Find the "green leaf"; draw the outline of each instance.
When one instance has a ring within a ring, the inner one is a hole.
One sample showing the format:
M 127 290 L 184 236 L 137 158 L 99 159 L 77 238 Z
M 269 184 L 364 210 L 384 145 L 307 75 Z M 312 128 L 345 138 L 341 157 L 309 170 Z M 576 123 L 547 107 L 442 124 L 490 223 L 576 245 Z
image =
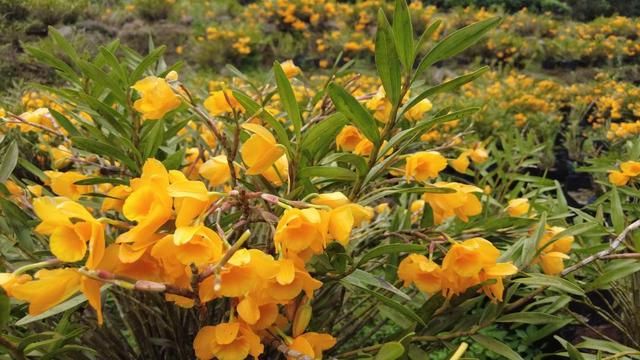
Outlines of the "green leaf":
M 401 314 L 409 319 L 419 323 L 420 325 L 425 325 L 424 321 L 412 310 L 406 306 L 394 300 L 387 297 L 376 292 L 363 287 L 357 287 L 362 291 L 378 299 L 382 303 L 392 309 Z M 345 284 L 342 280 L 340 281 Z M 348 285 L 350 283 L 346 283 Z
M 143 159 L 151 158 L 155 158 L 155 154 L 164 140 L 164 121 L 161 119 L 154 122 L 150 130 L 142 140 L 142 151 Z
M 354 172 L 348 169 L 343 168 L 334 166 L 309 166 L 301 169 L 298 176 L 305 178 L 318 177 L 322 177 L 335 180 L 343 180 L 348 181 L 355 180 L 357 176 Z
M 2 153 L 3 152 L 0 156 L 0 183 L 6 182 L 9 177 L 12 173 L 16 166 L 18 161 L 19 151 L 16 141 L 11 141 L 8 146 L 2 149 Z
M 133 71 L 130 75 L 129 80 L 129 84 L 132 84 L 136 82 L 141 79 L 144 74 L 149 68 L 151 66 L 157 62 L 163 54 L 166 48 L 167 47 L 163 45 L 154 49 L 155 50 L 150 51 L 148 55 L 139 62 Z
M 49 108 L 50 113 L 62 128 L 63 128 L 72 136 L 78 136 L 81 134 L 80 133 L 72 123 L 63 115 L 57 111 L 53 109 Z
M 611 210 L 611 219 L 613 224 L 614 230 L 617 234 L 621 233 L 625 227 L 625 220 L 624 213 L 622 207 L 620 197 L 617 188 L 613 186 L 610 194 Z
M 394 244 L 381 245 L 372 249 L 362 256 L 358 262 L 358 267 L 363 264 L 373 259 L 386 254 L 391 254 L 404 252 L 409 253 L 419 252 L 423 252 L 426 250 L 426 246 L 415 244 L 409 244 L 398 243 Z
M 335 83 L 331 83 L 328 88 L 329 94 L 337 110 L 341 113 L 362 132 L 362 134 L 376 145 L 380 145 L 380 135 L 376 121 L 366 109 L 350 94 L 343 88 Z
M 480 334 L 476 334 L 471 336 L 471 338 L 484 348 L 504 357 L 509 360 L 522 360 L 523 358 L 517 353 L 509 347 L 509 346 L 498 340 L 488 336 Z
M 524 245 L 522 252 L 520 261 L 522 265 L 529 265 L 534 258 L 536 254 L 538 244 L 544 235 L 546 229 L 547 213 L 543 212 L 540 217 L 538 224 L 533 233 L 525 240 Z
M 386 94 L 392 104 L 398 104 L 400 100 L 401 84 L 401 64 L 394 45 L 394 39 L 391 27 L 382 9 L 378 10 L 378 27 L 376 32 L 375 49 L 375 61 L 377 70 Z
M 604 270 L 602 275 L 593 280 L 592 282 L 588 283 L 585 290 L 590 291 L 606 287 L 613 282 L 626 277 L 639 271 L 640 271 L 640 262 L 633 260 L 615 260 L 608 263 Z
M 399 296 L 404 299 L 408 301 L 412 299 L 407 295 L 385 280 L 377 277 L 372 274 L 362 270 L 357 269 L 340 281 L 343 281 L 361 288 L 367 288 L 367 285 L 369 285 L 392 292 L 394 294 Z
M 123 179 L 114 178 L 100 177 L 94 177 L 92 178 L 84 179 L 74 182 L 75 185 L 94 185 L 108 183 L 116 185 L 128 185 L 130 181 Z
M 377 353 L 374 360 L 394 360 L 400 358 L 403 354 L 405 350 L 403 345 L 399 342 L 388 342 L 383 345 Z
M 131 159 L 123 152 L 119 149 L 114 146 L 97 141 L 82 137 L 72 137 L 71 139 L 75 147 L 103 156 L 115 158 L 115 159 L 119 160 L 131 170 L 136 173 L 138 172 L 138 167 L 136 163 Z
M 567 342 L 565 345 L 565 347 L 568 353 L 570 360 L 585 360 L 581 353 L 571 344 Z
M 313 158 L 317 158 L 321 157 L 340 131 L 348 122 L 345 116 L 341 113 L 335 113 L 315 124 L 308 129 L 304 134 L 301 147 L 303 152 L 308 152 Z
M 579 286 L 565 279 L 555 276 L 548 275 L 542 274 L 528 274 L 528 277 L 524 278 L 512 279 L 513 282 L 519 283 L 527 285 L 542 286 L 548 286 L 564 292 L 579 296 L 585 296 L 585 291 Z
M 75 63 L 79 58 L 79 57 L 75 49 L 64 37 L 57 29 L 52 26 L 48 26 L 48 33 L 53 39 L 60 49 L 64 53 Z
M 280 99 L 287 114 L 293 125 L 296 138 L 296 141 L 300 142 L 301 137 L 302 119 L 299 107 L 290 83 L 281 66 L 277 61 L 274 61 L 273 69 Z
M 544 324 L 555 321 L 559 320 L 558 316 L 548 314 L 541 312 L 520 312 L 518 313 L 513 313 L 501 316 L 495 321 L 498 322 L 512 323 L 535 324 Z
M 413 29 L 409 9 L 405 0 L 396 0 L 395 9 L 393 17 L 393 28 L 394 42 L 398 57 L 399 57 L 406 71 L 410 71 L 413 66 L 414 56 L 413 33 Z
M 424 99 L 439 93 L 451 91 L 456 89 L 463 85 L 476 79 L 489 70 L 489 66 L 484 66 L 475 71 L 458 77 L 425 90 L 416 96 L 410 99 L 400 110 L 400 116 Z
M 126 84 L 127 82 L 127 76 L 123 66 L 122 65 L 115 56 L 112 51 L 103 46 L 100 47 L 100 52 L 106 62 L 111 68 L 117 77 L 118 77 L 119 81 Z
M 429 67 L 439 61 L 449 58 L 458 54 L 477 42 L 480 38 L 490 30 L 499 24 L 501 17 L 494 17 L 467 26 L 454 32 L 436 44 L 427 54 L 420 63 L 415 73 L 414 78 L 418 76 Z
M 6 326 L 8 323 L 10 316 L 11 308 L 10 299 L 4 294 L 0 294 L 0 329 Z
M 433 34 L 440 26 L 442 22 L 442 20 L 438 19 L 432 23 L 425 29 L 417 43 L 414 52 L 416 55 L 420 53 L 425 42 L 429 40 Z

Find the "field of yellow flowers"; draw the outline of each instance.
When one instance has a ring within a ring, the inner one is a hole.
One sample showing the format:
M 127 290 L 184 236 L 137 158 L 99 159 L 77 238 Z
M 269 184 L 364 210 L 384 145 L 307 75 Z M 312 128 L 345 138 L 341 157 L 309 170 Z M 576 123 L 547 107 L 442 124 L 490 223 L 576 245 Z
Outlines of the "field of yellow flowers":
M 640 20 L 620 14 L 586 21 L 525 8 L 510 13 L 499 7 L 438 7 L 427 1 L 337 0 L 146 0 L 124 1 L 0 0 L 0 235 L 0 359 L 288 359 L 458 360 L 463 359 L 640 359 L 640 52 Z

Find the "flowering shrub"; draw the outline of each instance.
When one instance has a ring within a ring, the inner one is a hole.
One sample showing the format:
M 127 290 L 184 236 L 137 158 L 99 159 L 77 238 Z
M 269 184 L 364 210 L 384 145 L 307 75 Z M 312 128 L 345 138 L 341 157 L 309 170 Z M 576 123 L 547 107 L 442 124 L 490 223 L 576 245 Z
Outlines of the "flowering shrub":
M 227 66 L 233 77 L 213 80 L 203 88 L 180 76 L 180 64 L 168 66 L 163 57 L 165 47 L 153 47 L 143 56 L 113 40 L 94 55 L 81 54 L 55 28 L 48 28 L 53 42 L 65 53 L 64 59 L 38 47 L 26 48 L 31 56 L 54 69 L 65 82 L 63 87 L 40 85 L 21 99 L 23 113 L 3 109 L 0 165 L 3 255 L 0 304 L 1 349 L 14 358 L 159 358 L 238 359 L 461 358 L 466 352 L 520 359 L 551 353 L 582 360 L 604 352 L 610 357 L 636 356 L 638 315 L 629 294 L 638 288 L 628 277 L 638 271 L 635 211 L 631 206 L 638 196 L 634 178 L 640 175 L 639 163 L 629 159 L 616 168 L 596 158 L 588 169 L 602 180 L 598 199 L 582 209 L 568 203 L 561 183 L 530 173 L 545 145 L 517 131 L 533 119 L 544 119 L 540 132 L 563 121 L 560 108 L 577 94 L 559 84 L 514 73 L 496 82 L 497 74 L 483 67 L 432 85 L 423 80 L 428 69 L 461 53 L 504 22 L 483 10 L 465 27 L 444 32 L 419 3 L 396 2 L 393 8 L 366 1 L 354 5 L 303 1 L 301 8 L 283 1 L 246 6 L 246 16 L 265 17 L 283 32 L 306 34 L 308 27 L 326 27 L 330 16 L 359 10 L 355 24 L 355 34 L 338 33 L 334 41 L 344 41 L 344 54 L 370 51 L 376 70 L 372 77 L 352 72 L 352 62 L 328 61 L 326 74 L 308 75 L 292 59 L 274 63 L 266 81 Z M 583 338 L 563 338 L 562 329 L 579 324 L 589 327 L 592 314 L 605 319 L 607 335 L 596 329 Z M 230 47 L 243 56 L 253 53 L 252 41 L 240 36 Z M 206 30 L 212 41 L 232 38 L 238 34 L 216 29 Z M 640 146 L 629 139 L 625 157 L 638 159 Z M 494 110 L 517 125 L 495 123 Z M 557 347 L 537 349 L 533 344 L 543 338 Z M 418 38 L 414 33 L 415 16 L 424 17 Z M 494 82 L 485 89 L 470 85 L 477 80 Z M 319 37 L 314 42 L 320 49 L 326 39 Z M 494 137 L 486 128 L 504 130 Z M 515 329 L 512 337 L 497 332 Z M 595 105 L 600 112 L 612 102 Z M 371 41 L 364 34 L 375 28 Z

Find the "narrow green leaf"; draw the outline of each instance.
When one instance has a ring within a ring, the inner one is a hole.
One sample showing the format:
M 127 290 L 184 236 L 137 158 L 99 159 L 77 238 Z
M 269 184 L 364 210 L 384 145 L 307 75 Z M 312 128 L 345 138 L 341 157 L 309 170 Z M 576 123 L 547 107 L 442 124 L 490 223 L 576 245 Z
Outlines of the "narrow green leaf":
M 129 181 L 124 179 L 113 178 L 101 177 L 94 177 L 86 179 L 75 181 L 74 183 L 76 185 L 94 185 L 108 183 L 116 185 L 129 185 Z
M 1 293 L 0 294 L 0 329 L 4 327 L 8 324 L 9 318 L 10 318 L 11 306 L 9 298 L 5 294 Z
M 520 312 L 518 313 L 513 313 L 502 316 L 495 321 L 498 322 L 515 323 L 534 324 L 544 324 L 550 322 L 560 320 L 557 316 L 544 313 L 540 312 Z
M 425 29 L 417 43 L 414 52 L 415 56 L 416 55 L 420 53 L 425 42 L 427 42 L 431 37 L 435 31 L 439 28 L 442 23 L 442 20 L 438 19 L 432 23 Z
M 405 350 L 403 345 L 399 342 L 390 342 L 386 343 L 380 348 L 375 357 L 374 360 L 394 360 L 400 358 L 403 354 Z
M 398 296 L 406 300 L 411 300 L 411 298 L 387 281 L 381 278 L 379 278 L 365 271 L 357 269 L 340 281 L 343 281 L 361 288 L 365 288 L 369 285 L 375 287 L 389 291 Z
M 71 139 L 75 147 L 106 157 L 111 157 L 120 161 L 136 174 L 139 170 L 137 164 L 123 152 L 120 149 L 108 144 L 82 137 L 72 137 Z
M 376 121 L 368 111 L 350 94 L 343 88 L 335 83 L 331 83 L 328 88 L 329 94 L 337 110 L 341 113 L 362 132 L 364 136 L 378 146 L 380 143 L 380 135 Z
M 346 181 L 355 180 L 357 176 L 354 172 L 348 169 L 343 168 L 334 166 L 307 166 L 309 167 L 302 168 L 299 173 L 299 176 L 303 178 L 320 177 L 337 180 L 342 180 Z
M 381 256 L 387 254 L 392 254 L 404 252 L 408 253 L 421 252 L 426 251 L 426 247 L 422 245 L 414 244 L 409 244 L 397 243 L 393 244 L 381 245 L 372 249 L 362 256 L 358 262 L 358 267 L 363 264 L 373 259 Z
M 585 360 L 585 359 L 582 355 L 572 344 L 567 342 L 565 345 L 566 349 L 568 353 L 569 357 L 570 360 Z
M 4 183 L 9 177 L 11 175 L 17 164 L 19 155 L 19 149 L 16 141 L 11 141 L 6 147 L 2 149 L 3 152 L 0 156 L 0 183 Z
M 392 104 L 398 104 L 400 100 L 401 84 L 401 64 L 394 45 L 394 39 L 391 27 L 382 9 L 378 10 L 378 19 L 375 44 L 375 60 L 377 71 L 382 82 L 386 94 Z
M 611 212 L 611 220 L 613 224 L 614 230 L 617 234 L 621 233 L 625 227 L 625 220 L 624 213 L 621 202 L 617 187 L 613 186 L 610 194 Z
M 528 274 L 528 277 L 524 278 L 512 279 L 513 282 L 519 283 L 527 285 L 542 286 L 548 286 L 564 292 L 579 296 L 585 296 L 584 290 L 579 286 L 565 279 L 555 276 L 548 275 L 542 274 Z
M 151 158 L 155 158 L 155 154 L 164 140 L 164 121 L 161 119 L 154 122 L 150 130 L 142 140 L 142 151 L 143 159 Z
M 167 47 L 163 45 L 149 52 L 149 54 L 140 61 L 130 75 L 129 80 L 129 84 L 132 84 L 141 79 L 144 74 L 149 68 L 151 66 L 157 62 L 163 54 L 166 48 Z
M 50 113 L 62 128 L 66 130 L 71 136 L 78 136 L 81 134 L 80 133 L 72 123 L 63 115 L 57 111 L 53 109 L 49 108 Z
M 66 301 L 51 308 L 44 312 L 34 316 L 27 315 L 16 322 L 16 326 L 23 326 L 32 322 L 38 321 L 58 314 L 81 304 L 88 300 L 82 293 Z
M 396 301 L 369 289 L 360 287 L 357 288 L 376 298 L 382 303 L 387 306 L 401 314 L 409 319 L 414 321 L 422 325 L 425 325 L 424 321 L 412 310 L 406 306 Z
M 406 71 L 410 71 L 413 67 L 414 55 L 413 30 L 410 11 L 405 0 L 396 0 L 395 9 L 393 17 L 393 32 L 396 51 Z
M 48 33 L 53 39 L 58 46 L 73 62 L 77 62 L 79 57 L 75 49 L 64 37 L 57 29 L 52 26 L 48 26 Z
M 345 116 L 341 113 L 335 113 L 315 124 L 304 132 L 301 148 L 303 152 L 308 152 L 313 158 L 318 159 L 326 153 L 327 149 L 340 131 L 348 122 Z
M 608 287 L 611 283 L 624 278 L 639 271 L 640 271 L 640 262 L 633 260 L 621 260 L 608 263 L 603 272 L 604 273 L 589 283 L 587 285 L 585 290 L 590 291 L 606 287 Z
M 486 349 L 491 351 L 508 359 L 509 360 L 522 360 L 523 358 L 517 353 L 513 350 L 507 345 L 500 341 L 492 337 L 480 334 L 470 336 L 473 340 Z
M 281 66 L 276 60 L 273 65 L 273 69 L 280 99 L 287 114 L 293 125 L 296 140 L 299 144 L 301 140 L 302 119 L 299 107 L 290 83 Z
M 478 78 L 490 69 L 487 65 L 469 73 L 458 77 L 435 86 L 425 90 L 409 100 L 400 110 L 400 116 L 424 99 L 439 93 L 452 91 L 467 83 L 472 81 Z
M 454 32 L 436 44 L 427 54 L 420 63 L 415 73 L 414 78 L 418 76 L 429 67 L 439 61 L 449 58 L 458 54 L 477 42 L 480 38 L 490 30 L 499 24 L 501 17 L 494 17 L 467 26 Z
M 543 212 L 540 217 L 538 224 L 535 230 L 525 241 L 520 260 L 521 265 L 528 265 L 532 261 L 536 254 L 537 246 L 544 234 L 546 230 L 547 213 Z

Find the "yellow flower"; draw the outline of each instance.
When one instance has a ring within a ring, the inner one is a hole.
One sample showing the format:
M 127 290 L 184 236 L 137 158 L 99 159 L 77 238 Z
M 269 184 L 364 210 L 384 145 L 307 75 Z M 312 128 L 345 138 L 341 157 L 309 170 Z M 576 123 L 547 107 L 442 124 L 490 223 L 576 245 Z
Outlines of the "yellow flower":
M 441 275 L 442 271 L 439 265 L 420 254 L 410 254 L 404 259 L 400 263 L 397 271 L 399 279 L 404 281 L 404 286 L 407 287 L 413 283 L 422 291 L 426 293 L 433 294 L 439 292 L 441 289 Z
M 170 87 L 165 79 L 153 76 L 149 76 L 135 83 L 132 87 L 140 93 L 141 98 L 134 102 L 134 109 L 142 114 L 144 120 L 154 120 L 161 119 L 167 113 L 179 107 L 181 103 L 180 99 Z
M 142 240 L 156 232 L 172 215 L 172 200 L 167 191 L 169 184 L 169 174 L 162 163 L 155 159 L 148 159 L 143 166 L 142 174 L 140 178 L 132 179 L 131 184 L 132 192 L 125 200 L 122 208 L 122 212 L 125 218 L 137 222 L 136 226 L 121 235 L 117 238 L 117 243 L 131 243 L 138 240 Z
M 66 300 L 80 290 L 80 282 L 81 276 L 76 269 L 69 268 L 51 270 L 43 269 L 38 271 L 35 275 L 35 280 L 12 286 L 12 296 L 17 299 L 29 302 L 29 314 L 33 316 L 40 314 L 54 306 L 59 304 Z
M 99 263 L 104 253 L 105 242 L 103 225 L 97 222 L 89 212 L 81 205 L 66 198 L 41 197 L 34 200 L 34 212 L 43 221 L 34 229 L 41 234 L 50 235 L 50 251 L 60 260 L 66 262 L 75 262 L 84 258 L 85 254 L 89 249 L 89 257 L 87 261 L 87 266 L 92 267 Z
M 329 225 L 328 230 L 332 238 L 339 242 L 345 247 L 348 242 L 350 234 L 354 226 L 360 226 L 361 223 L 368 221 L 373 217 L 373 211 L 360 205 L 351 203 L 347 197 L 340 192 L 321 194 L 311 201 L 315 204 L 328 206 L 332 208 L 329 213 Z
M 153 246 L 152 255 L 156 258 L 161 259 L 174 258 L 184 265 L 189 265 L 193 263 L 197 265 L 202 265 L 218 261 L 222 256 L 223 246 L 222 241 L 216 232 L 202 225 L 188 226 L 178 228 L 173 235 L 168 235 L 160 240 Z
M 480 144 L 479 143 L 475 145 L 473 149 L 469 150 L 468 149 L 469 155 L 474 162 L 479 164 L 483 163 L 487 160 L 489 155 L 487 150 Z
M 623 173 L 623 172 L 615 170 L 613 171 L 609 171 L 609 175 L 608 177 L 610 182 L 613 184 L 617 186 L 623 186 L 627 184 L 630 179 L 631 178 Z
M 519 198 L 515 199 L 509 200 L 506 210 L 509 215 L 513 217 L 518 217 L 528 213 L 530 207 L 529 202 L 527 198 Z
M 276 186 L 281 186 L 283 183 L 288 182 L 289 174 L 289 164 L 286 155 L 282 155 L 277 161 L 262 174 L 269 182 Z
M 283 71 L 287 77 L 287 78 L 291 78 L 297 75 L 301 72 L 300 68 L 294 64 L 293 60 L 286 60 L 280 64 L 282 68 Z
M 292 208 L 285 211 L 278 223 L 275 234 L 274 240 L 277 248 L 286 253 L 288 252 L 299 253 L 309 249 L 314 253 L 321 253 L 326 246 L 328 235 L 329 218 L 328 213 L 314 208 L 300 209 Z
M 464 174 L 467 170 L 469 166 L 470 162 L 468 156 L 469 158 L 469 156 L 467 152 L 462 152 L 456 159 L 452 160 L 450 160 L 450 165 L 453 169 L 459 173 Z
M 298 336 L 294 338 L 292 343 L 289 346 L 290 349 L 309 356 L 315 360 L 323 359 L 322 355 L 323 351 L 328 350 L 336 344 L 336 339 L 332 336 L 328 334 L 310 332 Z M 298 357 L 288 356 L 286 360 L 297 360 Z
M 480 201 L 473 193 L 482 193 L 482 190 L 474 186 L 453 182 L 439 182 L 434 184 L 435 187 L 450 189 L 456 191 L 451 193 L 424 193 L 423 198 L 432 208 L 434 215 L 434 223 L 439 224 L 449 217 L 456 216 L 467 223 L 468 217 L 478 215 L 482 210 L 482 205 Z
M 336 138 L 336 145 L 339 150 L 350 151 L 354 151 L 359 143 L 363 140 L 363 137 L 359 130 L 354 126 L 348 125 L 344 126 Z
M 194 340 L 193 346 L 198 359 L 205 360 L 216 358 L 220 360 L 241 360 L 245 359 L 250 355 L 256 358 L 263 352 L 264 348 L 260 341 L 260 337 L 255 334 L 247 324 L 237 321 L 233 321 L 226 323 L 221 323 L 215 326 L 206 326 L 200 329 Z
M 540 254 L 540 264 L 542 268 L 544 273 L 550 275 L 556 275 L 560 273 L 564 270 L 564 264 L 563 260 L 571 258 L 569 256 L 561 252 L 548 252 Z
M 199 174 L 208 180 L 210 185 L 214 187 L 219 186 L 227 182 L 231 177 L 227 159 L 226 155 L 218 155 L 208 160 L 201 165 L 199 169 Z
M 430 111 L 433 107 L 432 103 L 427 99 L 423 99 L 417 104 L 409 109 L 405 114 L 405 116 L 408 120 L 415 121 L 421 120 L 426 112 Z
M 407 180 L 415 179 L 417 181 L 425 181 L 429 179 L 435 178 L 438 176 L 439 172 L 445 169 L 447 165 L 446 159 L 439 153 L 435 151 L 422 151 L 410 155 L 406 158 L 405 175 Z
M 212 116 L 217 116 L 235 111 L 242 111 L 244 110 L 234 96 L 230 90 L 219 90 L 211 93 L 209 97 L 205 100 L 203 105 L 209 112 Z
M 621 169 L 623 174 L 630 177 L 635 177 L 639 175 L 640 175 L 640 162 L 632 161 L 625 161 L 627 162 L 623 162 L 620 166 L 620 170 Z
M 240 153 L 244 162 L 248 167 L 246 174 L 251 175 L 262 174 L 272 166 L 284 153 L 284 149 L 281 145 L 277 144 L 273 135 L 265 128 L 256 124 L 246 123 L 241 126 L 252 134 L 248 140 L 241 146 Z
M 104 200 L 101 207 L 101 211 L 105 212 L 112 209 L 118 212 L 122 212 L 122 207 L 127 196 L 129 196 L 132 190 L 129 186 L 125 185 L 117 185 L 108 191 Z
M 574 240 L 574 236 L 563 236 L 551 242 L 554 237 L 566 229 L 558 226 L 548 227 L 537 245 L 538 250 L 542 249 L 541 253 L 534 263 L 540 263 L 544 273 L 550 275 L 558 275 L 564 268 L 564 264 L 563 260 L 571 258 L 567 255 L 570 251 Z
M 53 192 L 58 195 L 70 198 L 70 199 L 75 200 L 79 199 L 84 194 L 92 191 L 92 187 L 89 185 L 79 185 L 73 184 L 77 181 L 87 179 L 88 177 L 77 172 L 71 171 L 66 172 L 48 171 L 44 171 L 45 175 L 49 178 L 49 184 Z

